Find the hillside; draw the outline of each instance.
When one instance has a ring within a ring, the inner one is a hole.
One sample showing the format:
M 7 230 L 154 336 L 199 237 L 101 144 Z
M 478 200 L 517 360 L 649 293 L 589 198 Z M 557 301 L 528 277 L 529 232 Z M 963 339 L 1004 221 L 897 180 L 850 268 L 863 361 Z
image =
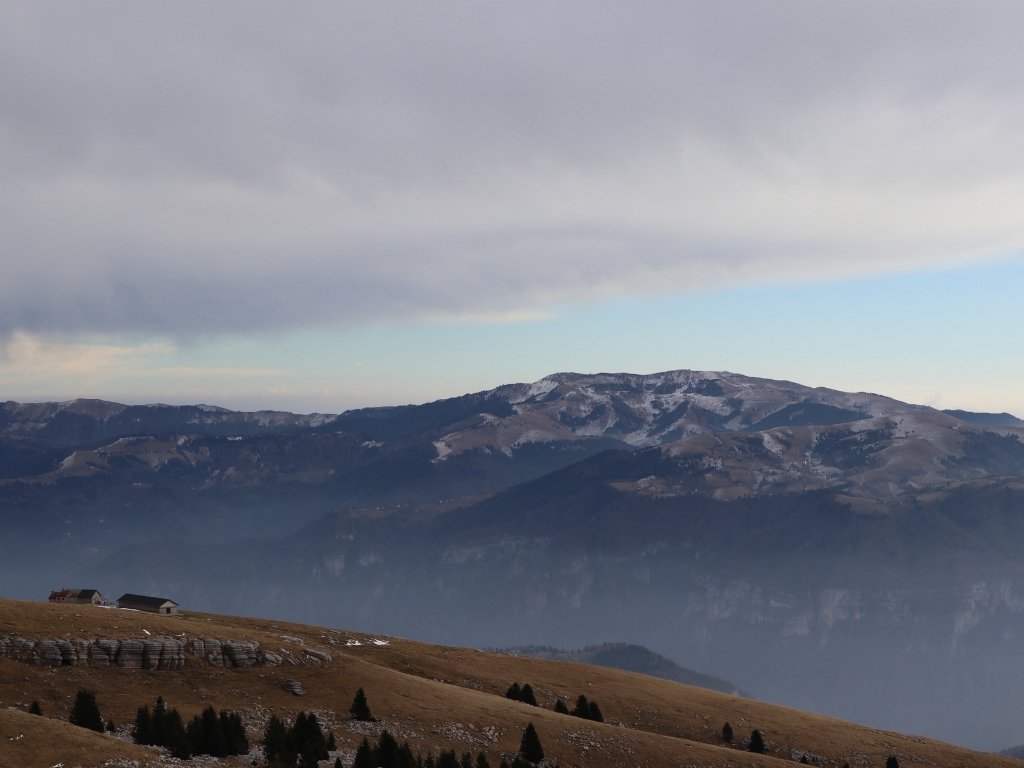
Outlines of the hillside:
M 28 639 L 138 638 L 186 635 L 259 642 L 264 650 L 311 649 L 331 660 L 284 667 L 217 668 L 190 656 L 182 669 L 154 671 L 73 666 L 43 667 L 0 657 L 0 732 L 9 746 L 0 752 L 0 765 L 24 768 L 64 765 L 101 766 L 114 757 L 139 760 L 141 765 L 164 764 L 159 758 L 140 758 L 140 749 L 109 736 L 86 733 L 50 718 L 65 719 L 76 691 L 91 688 L 105 716 L 121 724 L 131 722 L 136 707 L 161 695 L 188 719 L 209 704 L 241 712 L 253 739 L 270 713 L 289 716 L 300 709 L 315 711 L 333 732 L 347 761 L 361 737 L 386 727 L 417 750 L 485 751 L 493 764 L 516 750 L 525 723 L 534 722 L 548 756 L 563 766 L 784 766 L 805 755 L 817 765 L 881 766 L 894 753 L 903 766 L 1014 766 L 1013 759 L 973 752 L 936 741 L 869 728 L 795 710 L 612 669 L 424 644 L 402 639 L 269 620 L 197 614 L 166 617 L 91 607 L 0 600 L 0 636 L 15 635 Z M 557 697 L 572 701 L 580 692 L 599 702 L 607 722 L 597 724 L 550 711 Z M 758 727 L 767 739 L 769 752 L 761 757 L 721 744 L 718 734 L 727 720 L 740 738 Z M 378 724 L 354 723 L 347 718 L 347 709 L 358 687 L 364 688 Z M 538 696 L 539 709 L 505 699 L 504 693 L 511 681 L 530 682 Z M 23 707 L 38 698 L 46 718 L 42 720 L 9 709 Z M 307 694 L 298 698 L 280 687 L 285 680 L 299 681 Z M 235 757 L 233 765 L 247 765 L 249 760 Z

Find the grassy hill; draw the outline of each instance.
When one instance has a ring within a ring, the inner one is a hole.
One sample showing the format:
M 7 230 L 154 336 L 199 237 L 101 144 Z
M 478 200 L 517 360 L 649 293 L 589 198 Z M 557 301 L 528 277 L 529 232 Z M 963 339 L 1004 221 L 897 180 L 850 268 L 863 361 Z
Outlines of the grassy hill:
M 313 711 L 334 734 L 346 766 L 363 735 L 375 736 L 385 727 L 416 751 L 485 751 L 492 765 L 516 752 L 524 726 L 533 721 L 549 759 L 563 766 L 791 766 L 805 754 L 820 766 L 882 766 L 890 753 L 898 756 L 901 766 L 1017 766 L 1011 758 L 979 753 L 935 741 L 869 728 L 748 699 L 609 668 L 423 644 L 412 641 L 271 620 L 190 613 L 173 617 L 83 606 L 0 600 L 0 634 L 31 638 L 137 638 L 186 635 L 259 642 L 265 651 L 289 650 L 301 657 L 303 648 L 330 654 L 330 662 L 281 667 L 217 668 L 190 656 L 183 669 L 158 671 L 81 667 L 40 667 L 0 657 L 0 766 L 26 768 L 55 766 L 172 765 L 173 761 L 109 735 L 93 734 L 65 723 L 77 690 L 93 690 L 103 714 L 126 729 L 137 707 L 161 695 L 187 719 L 209 705 L 241 712 L 255 744 L 270 713 L 290 717 L 300 710 Z M 580 693 L 599 703 L 607 722 L 593 723 L 551 711 L 558 697 L 572 703 Z M 768 743 L 768 754 L 757 755 L 721 744 L 718 734 L 727 720 L 740 740 L 759 728 Z M 348 708 L 359 687 L 365 690 L 377 723 L 355 723 L 348 719 Z M 531 683 L 541 707 L 535 708 L 504 697 L 511 682 Z M 195 762 L 203 765 L 250 766 L 249 757 Z M 298 697 L 280 687 L 287 680 L 299 681 L 307 694 Z M 43 719 L 22 713 L 34 698 L 42 704 Z

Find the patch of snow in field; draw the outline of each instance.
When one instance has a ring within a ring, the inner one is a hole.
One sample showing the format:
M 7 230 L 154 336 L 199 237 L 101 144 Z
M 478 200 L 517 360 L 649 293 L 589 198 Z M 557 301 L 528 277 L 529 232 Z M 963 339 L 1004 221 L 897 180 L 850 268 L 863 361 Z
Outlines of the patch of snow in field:
M 346 646 L 351 647 L 355 647 L 362 646 L 362 644 L 358 639 L 349 638 L 346 642 Z
M 434 441 L 433 444 L 439 455 L 433 460 L 434 463 L 442 461 L 449 455 L 453 453 L 452 449 L 442 441 Z
M 390 645 L 389 641 L 375 638 L 371 641 L 374 646 L 388 646 Z

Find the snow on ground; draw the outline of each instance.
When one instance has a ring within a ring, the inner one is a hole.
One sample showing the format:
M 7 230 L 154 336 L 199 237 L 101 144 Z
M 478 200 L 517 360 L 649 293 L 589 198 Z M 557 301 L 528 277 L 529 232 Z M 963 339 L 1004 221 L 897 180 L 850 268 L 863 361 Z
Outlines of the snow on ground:
M 447 444 L 442 441 L 434 441 L 433 444 L 439 455 L 432 461 L 436 463 L 445 460 L 445 458 L 453 452 L 451 448 Z

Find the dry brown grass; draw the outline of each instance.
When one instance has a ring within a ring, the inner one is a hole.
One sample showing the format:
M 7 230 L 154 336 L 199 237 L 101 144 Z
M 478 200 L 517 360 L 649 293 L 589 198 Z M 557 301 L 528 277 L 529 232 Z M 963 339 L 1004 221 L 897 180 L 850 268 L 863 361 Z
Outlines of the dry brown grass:
M 215 669 L 191 659 L 185 669 L 174 671 L 36 667 L 0 658 L 0 707 L 24 707 L 38 698 L 47 717 L 66 719 L 75 693 L 81 688 L 93 689 L 105 717 L 129 724 L 137 707 L 161 695 L 188 719 L 207 705 L 245 712 L 255 726 L 272 712 L 289 718 L 301 709 L 316 711 L 333 730 L 341 748 L 354 749 L 365 733 L 372 737 L 384 726 L 417 750 L 486 751 L 492 764 L 517 750 L 523 727 L 532 720 L 549 757 L 563 766 L 783 766 L 807 751 L 834 766 L 882 766 L 890 753 L 898 756 L 901 766 L 983 766 L 1017 768 L 1017 761 L 963 749 L 936 741 L 887 732 L 752 700 L 610 669 L 430 645 L 390 637 L 388 646 L 372 645 L 373 635 L 268 620 L 189 613 L 174 618 L 78 606 L 0 600 L 0 633 L 34 638 L 81 637 L 144 637 L 143 628 L 155 635 L 207 635 L 225 639 L 258 640 L 266 650 L 309 647 L 329 652 L 334 660 L 322 666 L 238 669 Z M 33 731 L 34 751 L 17 754 L 19 762 L 5 762 L 5 743 L 0 741 L 0 766 L 103 765 L 103 758 L 117 756 L 134 747 L 54 721 L 48 734 L 40 722 Z M 581 693 L 599 702 L 607 722 L 600 725 L 551 712 L 556 696 L 572 701 Z M 759 756 L 721 745 L 717 737 L 728 720 L 739 739 L 760 728 L 769 745 L 769 755 Z M 358 687 L 364 688 L 380 724 L 356 724 L 348 720 L 348 708 Z M 504 692 L 513 681 L 532 684 L 542 709 L 505 700 Z M 298 698 L 279 688 L 284 679 L 300 680 L 308 694 Z M 0 725 L 26 720 L 18 713 L 8 713 Z M 64 744 L 70 731 L 85 741 Z M 351 639 L 364 643 L 358 647 L 345 645 Z

